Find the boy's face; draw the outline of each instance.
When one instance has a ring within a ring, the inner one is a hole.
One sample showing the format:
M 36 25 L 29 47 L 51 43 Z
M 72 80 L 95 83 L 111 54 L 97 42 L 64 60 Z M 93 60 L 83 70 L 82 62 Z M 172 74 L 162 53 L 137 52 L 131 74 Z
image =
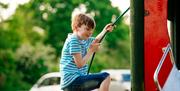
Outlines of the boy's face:
M 78 36 L 81 40 L 86 40 L 90 37 L 91 37 L 93 33 L 93 29 L 88 27 L 89 26 L 87 26 L 83 24 L 82 26 L 81 24 L 81 26 L 77 28 L 77 32 Z

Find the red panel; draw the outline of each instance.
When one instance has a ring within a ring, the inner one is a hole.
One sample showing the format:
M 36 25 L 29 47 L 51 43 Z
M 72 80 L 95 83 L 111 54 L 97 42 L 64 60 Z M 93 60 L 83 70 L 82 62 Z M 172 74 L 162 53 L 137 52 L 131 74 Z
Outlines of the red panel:
M 162 87 L 163 87 L 167 79 L 167 77 L 168 77 L 171 70 L 173 66 L 170 60 L 170 56 L 168 54 L 167 59 L 168 60 L 165 60 L 162 67 L 158 76 L 159 82 L 161 86 Z
M 144 46 L 145 50 L 144 51 L 145 55 L 144 59 L 145 58 L 144 62 L 145 64 L 145 79 L 144 77 L 145 85 L 145 91 L 157 91 L 157 89 L 154 83 L 153 78 L 154 73 L 157 66 L 163 54 L 162 48 L 167 46 L 167 45 L 169 42 L 169 40 L 167 28 L 167 0 L 145 0 L 144 2 L 145 8 L 144 27 Z M 169 57 L 167 57 L 166 62 L 167 63 L 163 64 L 163 68 L 160 73 L 159 78 L 161 86 L 163 86 L 172 67 Z

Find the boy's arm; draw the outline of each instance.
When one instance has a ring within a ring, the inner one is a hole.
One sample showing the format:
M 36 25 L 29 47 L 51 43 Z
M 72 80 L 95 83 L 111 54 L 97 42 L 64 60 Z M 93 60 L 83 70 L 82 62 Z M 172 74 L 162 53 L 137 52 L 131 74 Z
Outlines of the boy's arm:
M 83 57 L 82 57 L 81 53 L 74 53 L 73 55 L 75 64 L 76 64 L 78 68 L 80 68 L 84 66 L 91 57 L 91 55 L 99 49 L 100 45 L 100 43 L 97 43 L 97 40 L 94 40 L 90 46 L 89 50 L 88 50 L 86 55 Z
M 82 53 L 77 53 L 73 54 L 75 64 L 76 64 L 78 68 L 80 68 L 84 66 L 90 58 L 93 53 L 93 52 L 89 50 L 85 56 L 83 58 L 81 54 Z
M 101 32 L 101 33 L 96 36 L 96 40 L 99 40 L 97 42 L 99 43 L 104 34 L 108 31 L 108 32 L 112 32 L 113 28 L 112 24 L 110 23 L 111 24 L 107 24 Z

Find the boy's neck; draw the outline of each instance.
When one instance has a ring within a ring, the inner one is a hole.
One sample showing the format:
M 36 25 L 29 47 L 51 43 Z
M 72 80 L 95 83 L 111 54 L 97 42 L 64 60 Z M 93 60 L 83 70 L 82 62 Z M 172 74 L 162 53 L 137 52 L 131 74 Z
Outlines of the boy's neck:
M 80 40 L 84 40 L 79 36 L 78 36 L 77 32 L 73 32 L 74 35 L 78 37 L 77 38 Z

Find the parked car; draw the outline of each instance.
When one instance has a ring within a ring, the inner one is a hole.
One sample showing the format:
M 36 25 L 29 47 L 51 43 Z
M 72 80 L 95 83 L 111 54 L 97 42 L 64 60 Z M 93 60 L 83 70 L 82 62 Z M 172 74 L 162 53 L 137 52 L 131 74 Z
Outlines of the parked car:
M 102 72 L 108 72 L 110 75 L 112 80 L 110 86 L 110 91 L 132 91 L 130 90 L 131 88 L 131 79 L 130 70 L 128 69 L 104 69 L 106 70 L 102 70 Z
M 64 91 L 60 89 L 60 81 L 61 77 L 60 76 L 60 72 L 51 72 L 53 73 L 48 73 L 42 76 L 37 82 L 37 84 L 36 82 L 30 90 L 31 91 Z

